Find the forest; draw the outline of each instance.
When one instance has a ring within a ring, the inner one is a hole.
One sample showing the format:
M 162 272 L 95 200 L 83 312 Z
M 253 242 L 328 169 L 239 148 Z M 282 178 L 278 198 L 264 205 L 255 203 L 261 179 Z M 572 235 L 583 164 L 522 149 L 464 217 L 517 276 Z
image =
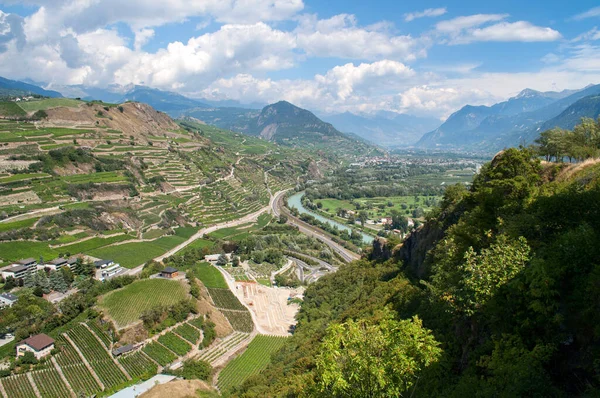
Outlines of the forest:
M 501 152 L 482 168 L 470 187 L 459 184 L 447 188 L 439 207 L 427 216 L 425 224 L 401 243 L 377 239 L 368 257 L 343 267 L 307 288 L 294 335 L 273 358 L 273 362 L 264 372 L 249 379 L 233 395 L 241 397 L 277 396 L 294 397 L 331 396 L 335 397 L 464 396 L 596 396 L 600 391 L 600 246 L 600 163 L 592 159 L 582 163 L 548 162 L 539 159 L 540 148 L 513 148 Z

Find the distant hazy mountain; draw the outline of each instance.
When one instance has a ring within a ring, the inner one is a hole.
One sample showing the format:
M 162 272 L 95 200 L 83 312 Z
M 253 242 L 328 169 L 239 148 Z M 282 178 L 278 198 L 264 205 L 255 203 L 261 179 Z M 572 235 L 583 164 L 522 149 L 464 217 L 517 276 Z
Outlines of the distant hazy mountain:
M 119 102 L 134 101 L 146 103 L 156 109 L 170 114 L 173 113 L 177 113 L 192 108 L 208 108 L 210 106 L 199 101 L 191 99 L 179 94 L 141 86 L 136 86 L 134 89 L 126 93 Z
M 416 146 L 428 148 L 446 148 L 494 151 L 503 147 L 530 143 L 536 138 L 538 134 L 552 124 L 551 120 L 562 114 L 568 108 L 574 106 L 570 113 L 578 116 L 570 118 L 568 123 L 566 116 L 559 119 L 571 128 L 579 121 L 580 117 L 587 116 L 593 117 L 592 107 L 583 102 L 576 105 L 581 98 L 600 94 L 600 85 L 592 85 L 580 90 L 568 90 L 560 92 L 540 92 L 529 89 L 524 90 L 517 96 L 490 107 L 468 105 L 453 114 L 438 128 L 424 135 Z
M 18 96 L 35 94 L 54 98 L 63 96 L 58 92 L 44 89 L 36 85 L 19 81 L 11 80 L 4 78 L 0 77 L 0 96 Z
M 332 124 L 341 131 L 347 133 L 352 133 L 369 141 L 385 147 L 406 146 L 415 144 L 426 132 L 430 131 L 440 125 L 440 121 L 433 118 L 424 118 L 391 112 L 379 112 L 373 115 L 358 115 L 348 112 L 339 114 L 324 116 L 322 119 Z
M 555 127 L 559 127 L 565 129 L 571 129 L 580 122 L 583 117 L 587 117 L 597 119 L 600 115 L 600 95 L 590 95 L 579 100 L 570 106 L 557 116 L 545 122 L 540 126 L 539 131 L 544 131 Z

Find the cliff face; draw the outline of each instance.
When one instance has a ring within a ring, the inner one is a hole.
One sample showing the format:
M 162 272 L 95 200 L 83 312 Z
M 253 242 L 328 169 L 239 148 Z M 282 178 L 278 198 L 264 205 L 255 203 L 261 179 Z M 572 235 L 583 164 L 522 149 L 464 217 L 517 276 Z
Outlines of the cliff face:
M 437 222 L 428 222 L 411 233 L 392 255 L 397 261 L 402 263 L 411 274 L 420 279 L 426 275 L 427 271 L 427 264 L 426 260 L 427 254 L 444 235 L 444 231 Z

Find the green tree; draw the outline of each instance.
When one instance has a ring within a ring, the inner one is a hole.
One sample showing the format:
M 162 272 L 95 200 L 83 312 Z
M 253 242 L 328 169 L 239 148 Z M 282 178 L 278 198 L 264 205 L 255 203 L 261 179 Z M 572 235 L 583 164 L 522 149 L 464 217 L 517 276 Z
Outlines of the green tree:
M 316 360 L 318 396 L 349 397 L 399 397 L 413 387 L 423 369 L 438 361 L 442 352 L 431 332 L 423 327 L 420 319 L 416 316 L 409 320 L 395 320 L 390 311 L 386 309 L 381 319 L 369 321 L 363 320 L 355 321 L 351 320 L 341 324 L 332 324 L 328 328 Z
M 221 253 L 218 258 L 216 264 L 222 266 L 226 265 L 228 262 L 227 256 L 225 254 Z

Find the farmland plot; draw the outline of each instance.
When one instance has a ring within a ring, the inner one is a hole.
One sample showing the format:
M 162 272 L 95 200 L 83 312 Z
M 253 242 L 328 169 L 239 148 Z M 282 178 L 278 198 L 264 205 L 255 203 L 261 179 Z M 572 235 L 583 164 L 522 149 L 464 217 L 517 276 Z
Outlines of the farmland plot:
M 130 376 L 134 378 L 142 376 L 145 374 L 156 373 L 157 369 L 156 364 L 149 359 L 143 352 L 137 350 L 137 352 L 124 356 L 118 359 L 119 363 L 123 366 Z
M 186 298 L 187 294 L 186 287 L 179 282 L 161 279 L 148 279 L 135 282 L 121 289 L 112 292 L 102 297 L 99 301 L 99 305 L 115 321 L 120 328 L 139 320 L 141 314 L 145 311 L 160 305 L 169 305 L 174 304 Z
M 198 330 L 186 323 L 185 323 L 175 329 L 174 332 L 189 342 L 195 345 L 198 341 L 200 337 L 200 333 Z
M 20 374 L 18 375 L 10 376 L 2 379 L 2 384 L 6 392 L 10 398 L 36 398 L 35 392 L 26 374 Z
M 57 370 L 53 368 L 32 372 L 32 376 L 37 387 L 42 397 L 47 398 L 70 398 L 71 396 L 67 386 L 65 384 L 61 378 Z
M 247 310 L 243 311 L 231 310 L 225 310 L 221 309 L 220 311 L 224 314 L 235 331 L 238 331 L 246 333 L 251 333 L 254 328 L 254 323 L 250 314 Z
M 228 289 L 212 288 L 208 288 L 209 293 L 214 302 L 216 307 L 218 308 L 236 310 L 244 311 L 247 308 L 242 305 L 237 297 Z
M 182 356 L 188 353 L 192 348 L 189 343 L 173 334 L 172 332 L 168 332 L 158 338 L 158 342 L 162 344 L 169 349 L 179 356 Z
M 146 344 L 142 351 L 146 354 L 151 358 L 162 366 L 165 366 L 177 359 L 177 356 L 162 345 L 156 342 Z

